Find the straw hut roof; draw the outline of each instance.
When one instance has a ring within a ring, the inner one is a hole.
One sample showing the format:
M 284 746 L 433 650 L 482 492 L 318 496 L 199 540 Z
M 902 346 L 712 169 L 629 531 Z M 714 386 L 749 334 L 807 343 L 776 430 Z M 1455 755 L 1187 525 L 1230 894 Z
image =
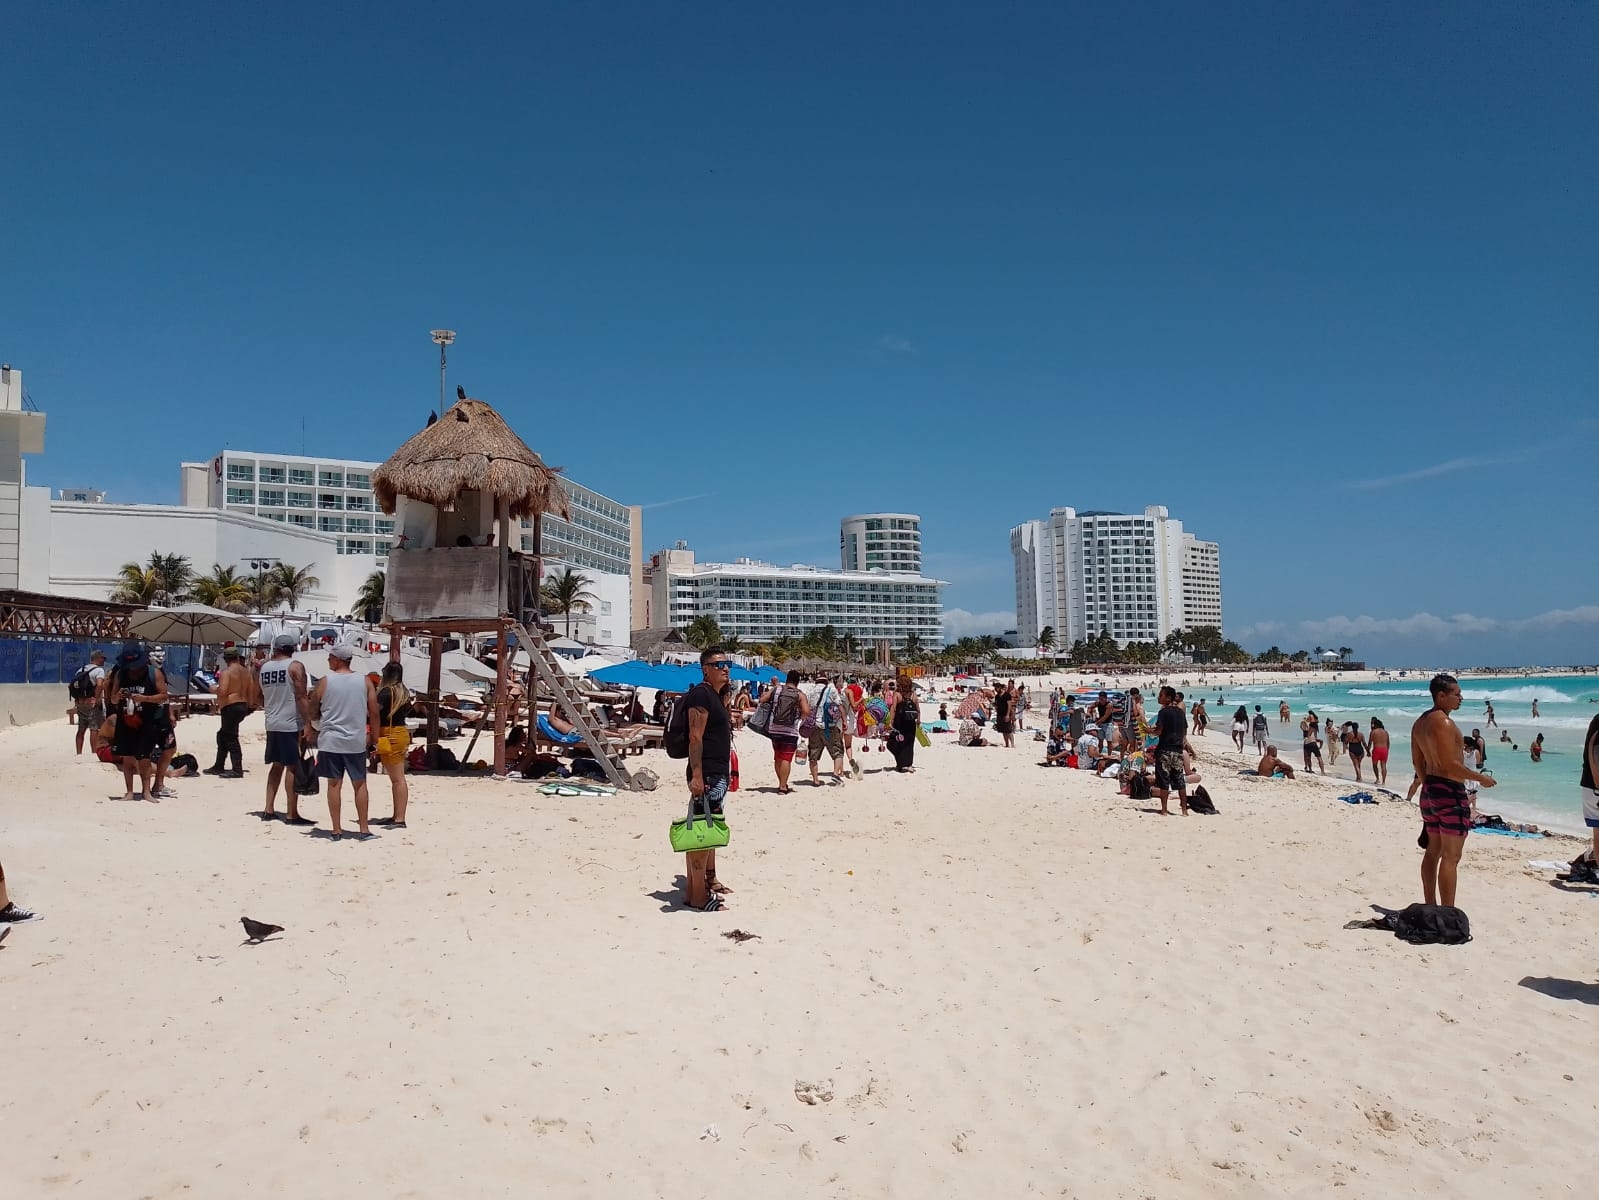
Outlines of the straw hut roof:
M 469 490 L 484 491 L 509 504 L 511 517 L 519 518 L 545 512 L 570 517 L 569 501 L 558 477 L 558 468 L 550 468 L 515 433 L 491 405 L 476 399 L 461 399 L 432 424 L 411 437 L 373 473 L 372 482 L 379 506 L 386 513 L 394 513 L 399 494 L 442 507 Z

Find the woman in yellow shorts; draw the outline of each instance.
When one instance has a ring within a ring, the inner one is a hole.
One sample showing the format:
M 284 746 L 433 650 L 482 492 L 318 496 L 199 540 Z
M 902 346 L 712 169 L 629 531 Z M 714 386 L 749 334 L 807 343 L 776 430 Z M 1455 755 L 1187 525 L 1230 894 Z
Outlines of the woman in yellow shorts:
M 406 813 L 408 801 L 408 783 L 405 772 L 410 736 L 406 722 L 411 713 L 410 694 L 403 682 L 403 668 L 399 662 L 389 662 L 383 670 L 377 694 L 380 723 L 377 745 L 379 761 L 391 784 L 393 814 L 372 823 L 394 828 L 406 828 Z

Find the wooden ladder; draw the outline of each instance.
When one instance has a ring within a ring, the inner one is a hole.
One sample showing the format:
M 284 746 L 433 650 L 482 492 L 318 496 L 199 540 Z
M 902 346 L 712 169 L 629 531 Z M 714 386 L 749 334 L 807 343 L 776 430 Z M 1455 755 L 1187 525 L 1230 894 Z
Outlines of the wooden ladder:
M 519 646 L 528 649 L 531 662 L 530 675 L 536 676 L 549 690 L 568 721 L 581 735 L 610 782 L 621 790 L 633 790 L 634 783 L 619 750 L 615 750 L 596 726 L 585 700 L 541 637 L 529 632 L 520 622 L 512 621 L 510 626 Z M 529 716 L 530 734 L 537 721 L 537 712 Z M 534 690 L 530 687 L 528 693 L 531 698 Z

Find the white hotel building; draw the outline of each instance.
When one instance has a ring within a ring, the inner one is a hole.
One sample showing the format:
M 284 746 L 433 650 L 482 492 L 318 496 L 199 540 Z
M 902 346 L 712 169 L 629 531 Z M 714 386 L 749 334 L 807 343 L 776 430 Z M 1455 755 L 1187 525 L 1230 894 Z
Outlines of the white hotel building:
M 852 634 L 862 645 L 884 639 L 901 649 L 913 634 L 924 649 L 942 646 L 941 591 L 947 583 L 915 574 L 869 571 L 832 570 L 802 565 L 783 567 L 746 558 L 729 563 L 696 563 L 693 551 L 681 542 L 652 556 L 648 628 L 680 630 L 700 615 L 713 617 L 722 631 L 748 642 L 768 642 L 780 637 L 800 638 L 814 628 L 832 625 L 839 635 Z
M 1035 643 L 1041 629 L 1053 627 L 1056 647 L 1064 648 L 1107 629 L 1117 643 L 1161 641 L 1172 631 L 1222 623 L 1219 545 L 1194 538 L 1163 506 L 1149 506 L 1139 515 L 1055 508 L 1047 520 L 1025 522 L 1011 530 L 1011 550 L 1014 559 L 1018 633 L 1025 644 Z

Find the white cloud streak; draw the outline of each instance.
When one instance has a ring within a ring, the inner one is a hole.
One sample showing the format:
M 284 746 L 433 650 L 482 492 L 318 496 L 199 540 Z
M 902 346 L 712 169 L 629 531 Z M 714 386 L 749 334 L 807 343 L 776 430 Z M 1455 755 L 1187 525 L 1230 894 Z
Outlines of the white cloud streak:
M 1490 465 L 1485 460 L 1471 457 L 1462 457 L 1415 470 L 1390 476 L 1363 480 L 1349 481 L 1343 485 L 1346 489 L 1359 490 L 1373 490 L 1387 488 Z
M 946 609 L 941 613 L 945 640 L 952 642 L 966 636 L 997 635 L 1016 626 L 1015 612 L 1010 611 L 999 611 L 976 613 L 960 608 Z
M 714 497 L 715 493 L 700 493 L 647 504 L 641 506 L 641 510 L 648 511 Z
M 909 339 L 901 335 L 886 332 L 878 341 L 878 348 L 891 354 L 913 354 L 917 351 L 915 344 Z
M 1267 621 L 1245 627 L 1236 634 L 1241 640 L 1253 642 L 1283 639 L 1321 643 L 1363 637 L 1416 637 L 1440 640 L 1461 636 L 1501 635 L 1548 631 L 1576 626 L 1599 625 L 1599 604 L 1547 611 L 1525 618 L 1491 618 L 1465 613 L 1445 617 L 1423 612 L 1403 617 L 1333 616 L 1294 623 Z

